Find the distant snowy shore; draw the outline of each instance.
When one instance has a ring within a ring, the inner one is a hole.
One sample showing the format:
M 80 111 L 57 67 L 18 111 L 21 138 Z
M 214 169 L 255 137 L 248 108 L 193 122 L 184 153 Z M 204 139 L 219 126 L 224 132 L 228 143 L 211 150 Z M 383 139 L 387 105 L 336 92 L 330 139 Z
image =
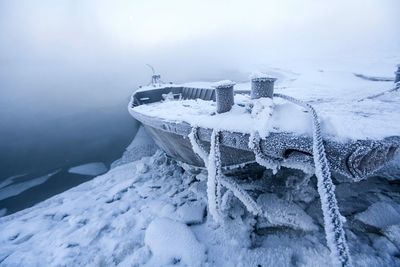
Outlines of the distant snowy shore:
M 0 266 L 164 266 L 168 265 L 187 266 L 332 266 L 323 230 L 320 203 L 316 193 L 315 180 L 300 190 L 289 185 L 303 175 L 299 172 L 284 170 L 273 176 L 267 170 L 262 179 L 245 181 L 248 188 L 266 212 L 274 215 L 270 222 L 250 215 L 238 200 L 230 196 L 226 197 L 225 223 L 220 227 L 208 216 L 206 198 L 206 177 L 204 173 L 196 174 L 186 171 L 162 153 L 158 152 L 153 156 L 129 163 L 126 157 L 107 173 L 41 203 L 31 208 L 0 219 Z M 400 246 L 400 184 L 396 181 L 390 181 L 380 177 L 373 177 L 368 180 L 352 184 L 341 184 L 336 187 L 341 212 L 347 219 L 345 227 L 352 257 L 356 266 L 400 266 L 399 252 Z

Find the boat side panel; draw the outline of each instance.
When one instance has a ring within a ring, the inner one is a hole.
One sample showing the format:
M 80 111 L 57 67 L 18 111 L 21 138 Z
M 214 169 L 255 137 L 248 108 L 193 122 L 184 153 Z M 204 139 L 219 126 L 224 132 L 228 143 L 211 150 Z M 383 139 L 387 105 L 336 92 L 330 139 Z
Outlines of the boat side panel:
M 155 140 L 156 144 L 170 156 L 188 164 L 199 167 L 204 167 L 204 163 L 194 152 L 191 145 L 188 137 L 184 136 L 174 133 L 154 128 L 148 125 L 144 125 L 145 129 L 151 136 Z M 255 160 L 254 154 L 250 151 L 243 150 L 221 145 L 221 155 L 222 165 L 225 166 L 235 165 L 250 162 Z M 210 147 L 210 142 L 201 141 L 201 144 L 208 152 Z

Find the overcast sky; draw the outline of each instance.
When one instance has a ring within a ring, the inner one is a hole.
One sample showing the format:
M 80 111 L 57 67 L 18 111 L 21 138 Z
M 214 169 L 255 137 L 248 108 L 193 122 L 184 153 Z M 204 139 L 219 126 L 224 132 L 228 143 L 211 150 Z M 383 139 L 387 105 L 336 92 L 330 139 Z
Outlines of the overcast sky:
M 158 0 L 115 1 L 95 0 L 0 0 L 0 90 L 8 95 L 7 101 L 18 101 L 32 93 L 32 98 L 48 96 L 50 100 L 65 105 L 70 102 L 85 103 L 86 96 L 98 99 L 103 104 L 114 96 L 121 97 L 126 95 L 137 85 L 147 83 L 150 74 L 144 63 L 153 64 L 166 80 L 182 81 L 205 77 L 214 78 L 213 74 L 228 71 L 250 71 L 260 65 L 267 66 L 290 67 L 297 62 L 311 66 L 331 61 L 342 62 L 369 60 L 381 57 L 398 57 L 400 50 L 400 0 L 341 0 L 323 1 L 314 0 L 252 1 L 204 0 L 200 1 Z M 82 96 L 80 100 L 75 98 L 78 93 Z

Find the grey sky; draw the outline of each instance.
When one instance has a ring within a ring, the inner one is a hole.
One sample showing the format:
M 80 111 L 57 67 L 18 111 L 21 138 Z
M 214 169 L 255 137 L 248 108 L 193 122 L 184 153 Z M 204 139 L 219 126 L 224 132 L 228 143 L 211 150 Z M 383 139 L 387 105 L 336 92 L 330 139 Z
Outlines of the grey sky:
M 349 60 L 367 62 L 373 58 L 396 56 L 400 51 L 400 19 L 398 15 L 400 0 L 351 0 L 320 1 L 316 0 L 250 1 L 207 0 L 203 1 L 155 0 L 118 1 L 92 0 L 0 0 L 0 79 L 3 101 L 26 103 L 24 98 L 31 93 L 33 98 L 48 97 L 48 102 L 55 101 L 61 106 L 78 105 L 88 105 L 88 98 L 95 99 L 104 105 L 114 97 L 120 99 L 126 95 L 136 86 L 148 82 L 149 71 L 144 63 L 152 63 L 167 80 L 181 81 L 206 77 L 215 78 L 217 73 L 225 71 L 247 71 L 262 66 L 290 67 L 299 64 L 314 66 L 334 60 L 345 65 Z

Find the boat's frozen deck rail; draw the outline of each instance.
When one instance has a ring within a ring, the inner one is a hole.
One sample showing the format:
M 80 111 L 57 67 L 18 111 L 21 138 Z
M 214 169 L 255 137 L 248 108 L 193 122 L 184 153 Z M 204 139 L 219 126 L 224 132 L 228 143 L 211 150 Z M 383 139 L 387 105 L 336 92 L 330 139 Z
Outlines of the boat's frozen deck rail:
M 274 100 L 275 104 L 268 98 L 254 101 L 250 99 L 249 95 L 235 94 L 235 103 L 231 111 L 219 114 L 215 112 L 217 104 L 213 101 L 207 101 L 200 99 L 189 99 L 183 100 L 158 102 L 146 105 L 137 106 L 133 110 L 148 116 L 161 118 L 167 121 L 174 122 L 184 122 L 201 127 L 213 129 L 219 129 L 229 131 L 249 134 L 258 129 L 263 124 L 268 123 L 268 125 L 264 125 L 264 133 L 272 132 L 292 132 L 301 135 L 305 134 L 311 136 L 311 124 L 308 113 L 295 105 L 278 100 Z M 272 111 L 273 107 L 272 117 L 267 121 L 266 117 L 260 116 L 261 112 L 266 109 Z M 251 112 L 252 106 L 257 106 L 259 110 L 257 114 Z
M 367 100 L 359 102 L 350 101 L 346 102 L 342 101 L 318 102 L 310 101 L 316 109 L 321 118 L 322 133 L 325 139 L 333 139 L 337 141 L 359 140 L 365 139 L 380 140 L 387 137 L 400 135 L 400 113 L 393 109 L 400 104 L 400 95 L 390 95 L 379 101 Z M 209 128 L 217 128 L 230 131 L 249 133 L 253 130 L 256 124 L 266 123 L 261 117 L 253 117 L 249 109 L 254 103 L 247 94 L 235 94 L 235 103 L 231 111 L 216 115 L 216 103 L 210 100 L 196 99 L 183 99 L 172 101 L 156 102 L 144 105 L 136 106 L 132 110 L 148 116 L 161 118 L 171 122 L 186 122 L 192 125 Z M 285 132 L 311 136 L 311 123 L 307 111 L 295 105 L 279 99 L 274 99 L 272 116 L 268 122 L 268 132 Z

